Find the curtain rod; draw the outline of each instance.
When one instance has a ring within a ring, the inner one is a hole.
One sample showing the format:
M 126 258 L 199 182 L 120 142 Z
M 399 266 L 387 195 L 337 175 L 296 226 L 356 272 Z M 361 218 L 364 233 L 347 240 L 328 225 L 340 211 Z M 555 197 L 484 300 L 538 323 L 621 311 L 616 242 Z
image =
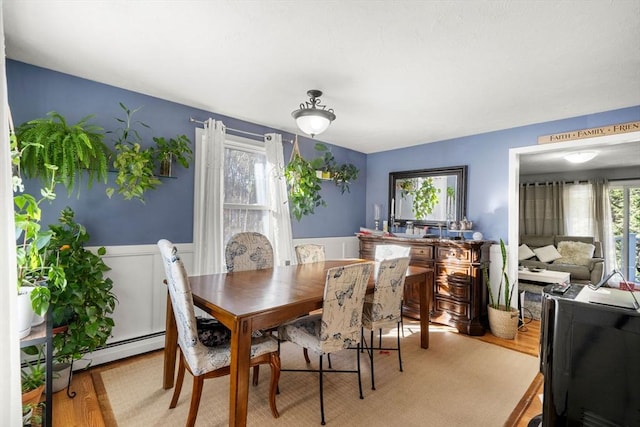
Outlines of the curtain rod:
M 259 134 L 245 131 L 236 129 L 230 128 L 227 127 L 226 129 L 233 132 L 247 135 L 262 138 L 266 137 L 265 136 L 264 134 Z M 204 121 L 200 121 L 190 117 L 189 120 L 191 122 L 204 125 L 205 123 Z M 288 140 L 284 138 L 282 140 L 285 142 L 293 143 L 293 140 Z

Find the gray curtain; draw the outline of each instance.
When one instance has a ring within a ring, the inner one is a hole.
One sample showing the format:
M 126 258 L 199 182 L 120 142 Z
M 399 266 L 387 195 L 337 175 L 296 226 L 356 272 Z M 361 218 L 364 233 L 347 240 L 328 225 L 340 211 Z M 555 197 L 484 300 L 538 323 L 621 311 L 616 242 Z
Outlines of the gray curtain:
M 615 246 L 613 232 L 613 222 L 609 194 L 609 181 L 605 178 L 591 181 L 594 194 L 594 235 L 596 239 L 600 241 L 602 245 L 603 255 L 605 262 L 605 274 L 615 268 Z
M 564 234 L 564 215 L 563 200 L 564 182 L 553 182 L 551 183 L 521 183 L 519 190 L 519 210 L 520 214 L 519 223 L 519 235 L 545 235 Z

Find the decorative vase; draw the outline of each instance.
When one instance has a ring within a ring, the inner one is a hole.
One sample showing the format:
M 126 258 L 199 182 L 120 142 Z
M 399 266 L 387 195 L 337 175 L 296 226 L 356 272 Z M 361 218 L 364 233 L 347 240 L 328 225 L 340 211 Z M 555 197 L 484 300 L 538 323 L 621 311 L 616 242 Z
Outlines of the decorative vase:
M 511 307 L 507 312 L 504 305 L 500 305 L 500 309 L 496 309 L 489 305 L 488 308 L 488 316 L 491 333 L 500 338 L 509 339 L 514 339 L 517 331 L 519 319 L 519 313 L 517 309 Z
M 160 176 L 171 177 L 172 171 L 172 163 L 173 159 L 171 154 L 169 154 L 162 158 L 162 159 L 160 163 L 160 170 L 159 174 Z

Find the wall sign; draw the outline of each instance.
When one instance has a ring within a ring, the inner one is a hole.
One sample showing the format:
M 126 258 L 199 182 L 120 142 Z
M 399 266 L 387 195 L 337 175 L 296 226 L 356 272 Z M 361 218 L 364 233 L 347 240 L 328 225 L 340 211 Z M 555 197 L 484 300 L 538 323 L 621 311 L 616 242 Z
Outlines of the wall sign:
M 542 136 L 538 137 L 538 144 L 543 144 L 561 142 L 594 137 L 640 131 L 640 121 L 635 121 L 626 123 L 611 125 L 602 127 L 579 130 Z

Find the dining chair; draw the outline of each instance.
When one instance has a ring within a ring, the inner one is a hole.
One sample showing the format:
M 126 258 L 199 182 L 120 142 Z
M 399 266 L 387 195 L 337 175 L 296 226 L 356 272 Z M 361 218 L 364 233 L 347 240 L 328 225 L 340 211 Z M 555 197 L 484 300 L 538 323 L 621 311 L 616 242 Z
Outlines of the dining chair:
M 375 253 L 374 257 L 376 261 L 381 261 L 386 259 L 395 258 L 409 257 L 410 255 L 411 247 L 391 244 L 385 245 L 376 245 L 375 249 Z
M 380 351 L 385 350 L 398 350 L 399 371 L 403 372 L 400 341 L 400 329 L 402 321 L 402 303 L 405 278 L 410 259 L 408 256 L 401 258 L 393 258 L 381 261 L 379 265 L 373 294 L 366 294 L 363 310 L 362 321 L 362 345 L 369 353 L 372 390 L 375 390 L 374 363 L 374 350 Z M 374 331 L 378 330 L 381 334 L 382 329 L 397 327 L 397 348 L 382 347 L 381 341 L 376 349 L 373 344 Z M 370 339 L 368 347 L 364 338 L 364 329 L 370 329 Z
M 297 259 L 298 264 L 304 264 L 311 263 L 320 262 L 325 260 L 325 249 L 324 245 L 314 244 L 303 244 L 295 246 L 295 251 Z
M 285 371 L 319 372 L 321 424 L 325 426 L 323 387 L 323 373 L 357 373 L 360 399 L 363 399 L 360 368 L 360 343 L 362 334 L 361 323 L 365 293 L 370 275 L 375 267 L 373 262 L 363 262 L 346 266 L 332 268 L 327 271 L 324 293 L 323 309 L 322 313 L 305 316 L 284 324 L 278 328 L 278 336 L 280 340 L 286 340 L 310 350 L 319 356 L 319 369 L 281 369 Z M 353 347 L 354 345 L 356 349 L 357 370 L 323 370 L 323 355 Z
M 178 333 L 179 363 L 174 392 L 170 404 L 170 409 L 175 408 L 180 394 L 186 369 L 193 375 L 193 385 L 190 406 L 186 426 L 194 426 L 199 406 L 203 385 L 205 379 L 224 376 L 230 374 L 231 352 L 231 347 L 229 342 L 210 347 L 205 346 L 199 336 L 192 295 L 187 273 L 175 247 L 170 241 L 162 239 L 157 242 L 162 257 Z M 278 342 L 272 336 L 263 336 L 252 339 L 250 366 L 256 366 L 263 364 L 269 364 L 271 368 L 271 374 L 269 402 L 273 417 L 278 418 L 278 414 L 275 397 L 280 374 L 280 363 Z
M 376 261 L 380 261 L 395 258 L 410 257 L 411 250 L 411 246 L 406 246 L 390 244 L 385 245 L 376 245 L 374 257 Z M 379 330 L 379 347 L 383 346 L 382 345 L 382 330 Z M 403 321 L 401 317 L 401 333 L 404 338 L 404 332 Z
M 241 232 L 232 236 L 225 248 L 225 255 L 226 267 L 228 272 L 264 269 L 273 267 L 274 261 L 273 248 L 267 237 L 260 233 L 256 232 Z

